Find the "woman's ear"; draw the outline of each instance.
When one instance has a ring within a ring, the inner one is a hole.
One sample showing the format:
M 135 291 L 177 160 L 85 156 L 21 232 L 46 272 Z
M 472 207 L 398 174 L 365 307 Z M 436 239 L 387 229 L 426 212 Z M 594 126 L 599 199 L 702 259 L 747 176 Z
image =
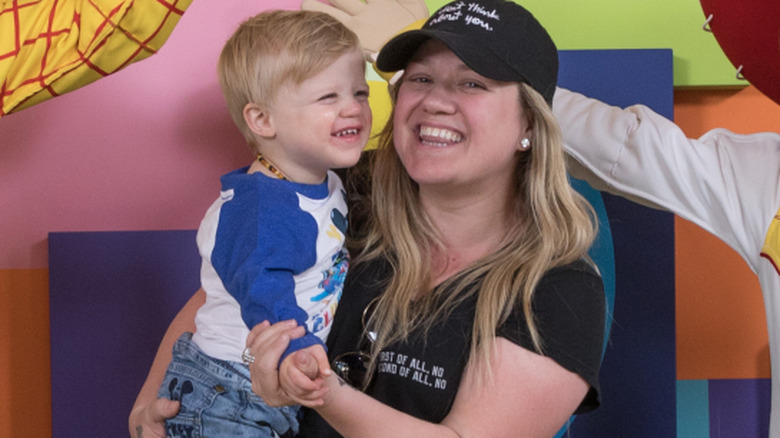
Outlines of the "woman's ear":
M 268 109 L 254 103 L 249 103 L 244 106 L 243 114 L 245 122 L 250 130 L 257 135 L 263 138 L 272 138 L 276 135 L 272 117 Z

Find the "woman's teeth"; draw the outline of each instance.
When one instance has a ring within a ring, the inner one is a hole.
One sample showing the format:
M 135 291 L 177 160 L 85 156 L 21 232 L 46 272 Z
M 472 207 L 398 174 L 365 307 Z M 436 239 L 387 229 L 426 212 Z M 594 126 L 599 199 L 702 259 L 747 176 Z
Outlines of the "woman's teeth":
M 443 146 L 461 141 L 462 137 L 459 133 L 447 129 L 432 127 L 422 126 L 419 133 L 421 140 L 427 144 L 439 146 Z

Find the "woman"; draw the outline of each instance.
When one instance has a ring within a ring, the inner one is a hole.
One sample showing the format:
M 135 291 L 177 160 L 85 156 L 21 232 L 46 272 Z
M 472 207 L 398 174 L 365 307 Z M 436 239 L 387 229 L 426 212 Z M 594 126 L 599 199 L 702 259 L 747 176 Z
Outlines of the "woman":
M 287 365 L 275 373 L 282 350 L 302 330 L 289 324 L 262 325 L 253 330 L 246 344 L 257 359 L 251 366 L 254 390 L 272 405 L 299 403 L 312 407 L 302 425 L 302 436 L 481 436 L 553 436 L 573 413 L 587 412 L 598 406 L 598 373 L 603 342 L 604 299 L 600 277 L 584 258 L 595 233 L 591 209 L 567 184 L 560 133 L 550 109 L 557 76 L 557 50 L 546 32 L 526 10 L 511 2 L 495 0 L 449 3 L 434 14 L 419 31 L 407 32 L 390 41 L 379 55 L 378 66 L 384 70 L 406 69 L 393 94 L 396 101 L 392 124 L 384 132 L 382 145 L 373 158 L 369 219 L 352 254 L 356 256 L 328 342 L 329 354 L 339 373 L 312 382 Z M 130 419 L 131 431 L 143 428 L 176 408 L 142 390 Z M 366 394 L 342 383 L 359 373 L 358 349 L 369 359 L 367 383 L 355 382 Z M 174 332 L 189 324 L 190 310 L 175 320 Z M 154 368 L 145 387 L 159 385 Z M 304 369 L 306 357 L 294 357 Z M 365 211 L 351 206 L 351 213 Z
M 553 436 L 574 411 L 583 412 L 597 407 L 597 375 L 601 350 L 604 302 L 599 278 L 583 260 L 594 233 L 588 207 L 572 192 L 566 180 L 560 136 L 549 106 L 555 87 L 557 55 L 549 36 L 530 14 L 515 3 L 484 0 L 469 3 L 451 3 L 433 15 L 420 31 L 407 32 L 390 41 L 378 55 L 380 70 L 406 69 L 393 94 L 396 101 L 392 124 L 385 132 L 373 164 L 372 216 L 329 339 L 329 354 L 350 381 L 359 363 L 344 359 L 351 351 L 370 344 L 369 383 L 362 386 L 369 396 L 342 384 L 340 376 L 326 378 L 323 391 L 283 365 L 276 379 L 279 350 L 296 331 L 284 325 L 254 330 L 247 344 L 258 359 L 252 366 L 254 389 L 270 403 L 302 403 L 313 407 L 317 414 L 306 417 L 303 436 L 339 436 L 318 419 L 319 415 L 344 436 Z M 360 339 L 371 332 L 374 342 Z

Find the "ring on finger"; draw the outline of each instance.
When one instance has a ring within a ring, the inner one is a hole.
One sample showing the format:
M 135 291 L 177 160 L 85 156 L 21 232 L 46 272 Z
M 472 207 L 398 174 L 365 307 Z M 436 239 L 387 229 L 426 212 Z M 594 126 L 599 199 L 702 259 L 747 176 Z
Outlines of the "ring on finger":
M 255 358 L 251 351 L 249 347 L 246 347 L 243 351 L 241 357 L 244 364 L 248 365 L 254 362 Z

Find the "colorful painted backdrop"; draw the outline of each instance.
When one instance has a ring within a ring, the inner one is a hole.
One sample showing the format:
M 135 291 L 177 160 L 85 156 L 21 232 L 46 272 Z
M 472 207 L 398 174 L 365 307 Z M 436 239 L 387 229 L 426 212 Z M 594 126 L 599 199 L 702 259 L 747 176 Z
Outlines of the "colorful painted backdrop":
M 0 276 L 0 437 L 51 437 L 51 403 L 48 233 L 66 231 L 187 230 L 196 228 L 203 211 L 210 204 L 219 176 L 251 159 L 225 112 L 213 71 L 217 53 L 234 26 L 245 17 L 267 8 L 298 9 L 300 0 L 256 1 L 195 0 L 160 54 L 89 86 L 27 110 L 0 119 Z M 676 286 L 675 318 L 678 437 L 734 436 L 709 426 L 711 407 L 735 385 L 742 387 L 744 416 L 761 425 L 767 408 L 763 380 L 769 377 L 766 325 L 757 282 L 738 257 L 724 245 L 684 221 L 674 219 L 674 278 L 665 279 Z M 548 25 L 562 49 L 672 47 L 675 65 L 675 120 L 692 137 L 713 127 L 726 127 L 738 132 L 777 130 L 780 109 L 751 87 L 713 88 L 709 85 L 734 85 L 729 65 L 707 33 L 698 33 L 703 17 L 696 0 L 652 2 L 652 6 L 619 0 L 588 2 L 590 9 L 568 1 L 528 1 L 524 3 Z M 693 73 L 681 73 L 694 68 L 725 71 L 715 79 L 692 80 Z M 678 28 L 696 25 L 696 36 L 675 37 Z M 117 375 L 138 365 L 130 360 L 115 364 Z M 686 49 L 692 39 L 702 44 Z M 705 60 L 692 56 L 707 53 Z M 651 415 L 657 407 L 646 406 Z M 605 13 L 622 10 L 619 16 Z

